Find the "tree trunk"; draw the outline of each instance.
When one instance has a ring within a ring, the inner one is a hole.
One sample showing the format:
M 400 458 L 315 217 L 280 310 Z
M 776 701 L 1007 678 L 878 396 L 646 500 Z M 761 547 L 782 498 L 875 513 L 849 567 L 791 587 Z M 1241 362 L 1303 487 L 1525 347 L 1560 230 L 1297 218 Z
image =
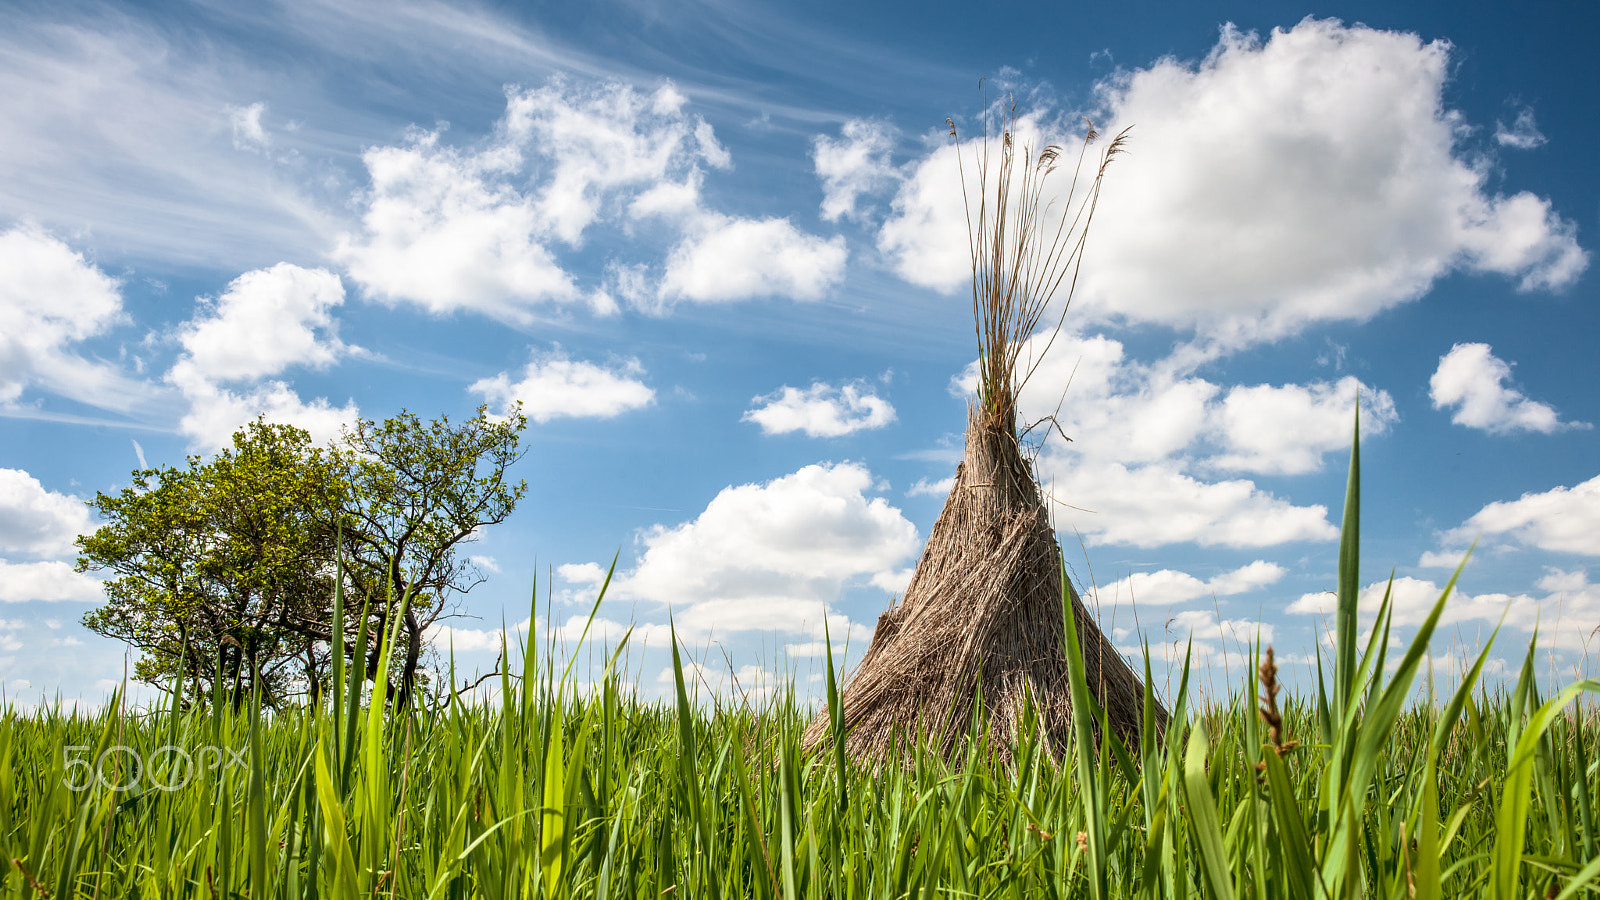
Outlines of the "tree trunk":
M 402 624 L 406 640 L 406 653 L 396 703 L 398 709 L 404 709 L 412 702 L 422 646 L 422 627 L 413 610 L 408 608 Z

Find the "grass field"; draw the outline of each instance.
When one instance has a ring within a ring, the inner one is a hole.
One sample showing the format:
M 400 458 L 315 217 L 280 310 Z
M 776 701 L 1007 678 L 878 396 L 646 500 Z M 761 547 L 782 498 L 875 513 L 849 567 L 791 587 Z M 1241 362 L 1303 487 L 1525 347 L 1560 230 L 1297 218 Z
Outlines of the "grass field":
M 947 761 L 911 745 L 897 763 L 870 770 L 843 758 L 841 735 L 820 753 L 802 754 L 798 738 L 812 711 L 784 693 L 750 707 L 692 702 L 675 648 L 676 702 L 641 703 L 614 671 L 580 693 L 548 654 L 521 654 L 521 678 L 502 675 L 497 699 L 394 713 L 340 669 L 323 703 L 284 714 L 212 703 L 136 711 L 114 699 L 98 714 L 8 710 L 0 721 L 0 834 L 6 862 L 0 890 L 6 897 L 652 898 L 1151 897 L 1592 897 L 1600 894 L 1595 806 L 1600 803 L 1600 721 L 1585 700 L 1600 684 L 1580 681 L 1544 697 L 1534 676 L 1532 648 L 1516 682 L 1487 690 L 1478 679 L 1483 661 L 1437 698 L 1426 683 L 1425 651 L 1446 596 L 1397 659 L 1390 658 L 1384 612 L 1364 649 L 1356 644 L 1359 464 L 1354 456 L 1340 561 L 1336 641 L 1314 694 L 1290 698 L 1253 671 L 1229 702 L 1190 705 L 1187 673 L 1169 701 L 1173 722 L 1164 736 L 1149 727 L 1138 747 L 1100 740 L 1080 665 L 1074 680 L 1076 743 L 1059 763 L 1037 746 L 1018 747 L 1014 769 L 994 768 L 973 740 L 965 757 Z M 830 678 L 826 700 L 836 710 L 839 690 Z

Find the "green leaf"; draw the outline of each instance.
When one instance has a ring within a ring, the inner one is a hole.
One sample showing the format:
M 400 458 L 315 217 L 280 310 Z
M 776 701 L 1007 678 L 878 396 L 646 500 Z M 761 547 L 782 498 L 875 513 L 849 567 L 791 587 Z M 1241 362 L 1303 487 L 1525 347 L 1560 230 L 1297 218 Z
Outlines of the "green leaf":
M 1219 900 L 1231 900 L 1234 896 L 1231 873 L 1224 845 L 1224 837 L 1213 796 L 1207 779 L 1206 764 L 1208 740 L 1203 721 L 1197 721 L 1188 741 L 1184 764 L 1184 790 L 1192 833 L 1200 850 L 1201 868 L 1210 891 Z

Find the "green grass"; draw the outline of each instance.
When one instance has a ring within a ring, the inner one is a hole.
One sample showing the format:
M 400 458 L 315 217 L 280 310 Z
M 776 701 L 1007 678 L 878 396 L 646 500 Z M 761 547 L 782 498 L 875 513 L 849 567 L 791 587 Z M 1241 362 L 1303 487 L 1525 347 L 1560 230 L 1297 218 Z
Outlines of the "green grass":
M 1253 671 L 1230 701 L 1191 706 L 1187 671 L 1171 699 L 1172 726 L 1132 747 L 1094 738 L 1101 731 L 1080 670 L 1074 673 L 1078 738 L 1069 759 L 1055 762 L 1034 746 L 1019 747 L 1015 769 L 993 767 L 975 742 L 955 761 L 909 746 L 901 765 L 866 771 L 844 758 L 840 733 L 824 751 L 803 755 L 799 738 L 812 711 L 787 691 L 752 707 L 693 702 L 676 649 L 674 699 L 642 703 L 613 669 L 582 693 L 548 654 L 522 654 L 521 678 L 502 675 L 497 699 L 394 714 L 350 685 L 311 708 L 275 714 L 217 704 L 133 711 L 115 698 L 98 714 L 8 710 L 0 720 L 0 897 L 653 898 L 1191 897 L 1593 897 L 1600 894 L 1596 820 L 1600 720 L 1579 699 L 1600 685 L 1582 681 L 1544 697 L 1534 676 L 1532 647 L 1516 683 L 1486 690 L 1475 667 L 1444 702 L 1418 701 L 1426 647 L 1446 597 L 1391 666 L 1386 610 L 1365 647 L 1355 646 L 1359 469 L 1354 453 L 1340 570 L 1337 642 L 1315 695 L 1275 700 L 1282 725 L 1275 743 L 1257 701 L 1264 688 Z M 222 747 L 221 766 L 194 765 L 186 781 L 180 754 Z M 100 760 L 103 782 L 72 791 L 90 775 L 76 760 Z M 830 674 L 826 702 L 837 713 L 838 685 Z

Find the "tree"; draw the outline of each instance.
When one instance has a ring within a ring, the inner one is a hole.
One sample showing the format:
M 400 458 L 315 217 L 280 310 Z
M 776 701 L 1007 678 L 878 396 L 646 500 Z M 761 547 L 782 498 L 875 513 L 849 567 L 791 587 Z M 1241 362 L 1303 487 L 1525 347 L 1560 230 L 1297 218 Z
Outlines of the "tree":
M 257 420 L 235 434 L 232 446 L 209 461 L 191 455 L 185 467 L 135 471 L 132 486 L 114 495 L 100 492 L 90 504 L 107 523 L 79 541 L 78 571 L 109 570 L 105 604 L 84 616 L 85 627 L 139 648 L 135 677 L 171 691 L 179 673 L 201 693 L 215 689 L 218 675 L 236 704 L 257 689 L 268 703 L 279 703 L 298 687 L 315 693 L 329 669 L 334 597 L 343 595 L 346 630 L 368 629 L 369 656 L 361 662 L 368 678 L 393 678 L 397 705 L 413 701 L 427 628 L 455 610 L 448 600 L 482 582 L 481 573 L 457 552 L 486 526 L 504 521 L 526 491 L 525 482 L 509 483 L 506 470 L 522 456 L 518 448 L 524 417 L 490 418 L 481 406 L 474 417 L 457 426 L 443 416 L 426 425 L 407 411 L 380 424 L 362 419 L 332 447 L 317 448 L 303 429 Z M 400 649 L 392 672 L 378 673 L 380 639 L 397 613 Z
M 505 473 L 523 454 L 518 441 L 527 419 L 519 413 L 503 418 L 490 417 L 481 405 L 473 418 L 453 427 L 443 415 L 426 426 L 408 411 L 378 424 L 363 419 L 342 441 L 349 454 L 346 475 L 352 488 L 346 509 L 352 526 L 346 534 L 347 559 L 365 594 L 377 598 L 408 599 L 399 625 L 401 645 L 395 655 L 400 668 L 395 695 L 398 706 L 410 704 L 417 685 L 424 635 L 435 622 L 455 611 L 448 601 L 451 594 L 464 594 L 483 580 L 480 571 L 456 552 L 462 544 L 472 541 L 482 527 L 503 522 L 526 492 L 526 481 L 509 482 Z M 379 634 L 383 634 L 391 614 L 387 604 L 372 603 Z M 366 664 L 369 677 L 377 677 L 378 647 L 373 641 Z
M 339 519 L 350 492 L 339 455 L 313 446 L 306 431 L 257 420 L 234 435 L 233 445 L 208 462 L 191 455 L 184 470 L 168 467 L 135 471 L 132 486 L 115 495 L 99 493 L 90 504 L 108 524 L 79 539 L 78 571 L 107 570 L 116 575 L 105 584 L 106 603 L 83 617 L 86 628 L 125 641 L 143 651 L 134 672 L 143 681 L 170 688 L 180 671 L 198 690 L 211 691 L 220 672 L 237 702 L 256 688 L 270 704 L 279 701 L 299 675 L 317 670 L 317 649 L 301 625 L 307 620 L 326 620 L 331 596 Z M 289 669 L 295 659 L 301 660 L 301 674 Z

